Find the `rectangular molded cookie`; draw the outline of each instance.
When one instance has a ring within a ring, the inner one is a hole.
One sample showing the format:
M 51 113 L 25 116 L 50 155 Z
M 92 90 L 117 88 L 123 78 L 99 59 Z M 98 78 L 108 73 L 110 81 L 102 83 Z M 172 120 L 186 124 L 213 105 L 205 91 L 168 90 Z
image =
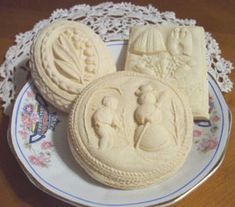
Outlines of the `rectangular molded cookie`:
M 132 28 L 130 32 L 127 56 L 125 66 L 125 70 L 129 70 L 149 74 L 156 77 L 169 80 L 175 83 L 180 90 L 183 91 L 188 98 L 193 112 L 194 119 L 200 120 L 203 119 L 209 119 L 209 115 L 208 111 L 209 107 L 208 98 L 208 82 L 207 77 L 206 54 L 204 29 L 202 27 L 194 26 L 185 26 L 163 25 L 160 26 L 152 25 L 150 26 L 136 26 Z

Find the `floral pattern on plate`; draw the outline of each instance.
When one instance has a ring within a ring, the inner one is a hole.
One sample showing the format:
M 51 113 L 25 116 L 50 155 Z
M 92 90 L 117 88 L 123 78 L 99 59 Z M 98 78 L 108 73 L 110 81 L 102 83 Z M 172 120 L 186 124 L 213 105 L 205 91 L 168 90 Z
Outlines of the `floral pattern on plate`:
M 218 137 L 217 132 L 219 128 L 220 124 L 220 120 L 221 120 L 217 110 L 216 109 L 215 105 L 215 101 L 213 97 L 211 96 L 209 96 L 209 106 L 210 120 L 208 121 L 203 121 L 195 122 L 194 126 L 193 137 L 193 143 L 197 146 L 197 150 L 201 152 L 205 153 L 211 150 L 214 150 L 216 147 L 218 143 Z
M 25 148 L 29 150 L 30 154 L 28 157 L 30 163 L 37 166 L 43 167 L 47 167 L 50 165 L 52 152 L 53 152 L 54 146 L 51 140 L 48 139 L 47 136 L 48 131 L 54 131 L 56 126 L 59 122 L 59 118 L 56 112 L 51 112 L 50 108 L 44 99 L 36 92 L 35 92 L 34 88 L 30 88 L 26 93 L 25 98 L 23 103 L 23 107 L 20 113 L 20 122 L 18 132 L 23 141 Z

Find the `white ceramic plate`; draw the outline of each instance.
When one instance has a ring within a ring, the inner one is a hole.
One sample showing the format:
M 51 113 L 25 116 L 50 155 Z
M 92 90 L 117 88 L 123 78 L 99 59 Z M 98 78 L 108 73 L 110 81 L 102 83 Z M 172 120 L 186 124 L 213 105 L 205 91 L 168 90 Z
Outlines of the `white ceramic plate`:
M 183 167 L 174 176 L 158 185 L 139 190 L 119 190 L 110 188 L 98 183 L 88 176 L 78 165 L 74 160 L 70 152 L 66 138 L 67 116 L 49 105 L 44 101 L 31 82 L 27 83 L 20 92 L 15 103 L 11 124 L 11 136 L 9 136 L 9 143 L 26 174 L 37 187 L 53 196 L 75 205 L 82 204 L 90 206 L 133 206 L 166 205 L 174 202 L 185 195 L 205 180 L 219 165 L 222 161 L 224 155 L 226 144 L 228 140 L 231 123 L 229 110 L 217 85 L 213 79 L 209 76 L 210 106 L 210 122 L 199 122 L 195 123 L 194 128 L 193 147 Z M 118 69 L 123 67 L 127 42 L 110 42 L 108 45 L 114 57 L 117 61 Z

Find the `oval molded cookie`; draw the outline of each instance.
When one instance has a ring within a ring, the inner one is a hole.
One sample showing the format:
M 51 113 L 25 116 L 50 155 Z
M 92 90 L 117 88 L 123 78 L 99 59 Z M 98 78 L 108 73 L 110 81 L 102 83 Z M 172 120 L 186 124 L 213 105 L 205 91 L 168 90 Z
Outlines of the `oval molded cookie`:
M 35 39 L 31 48 L 31 54 L 32 76 L 37 87 L 45 99 L 62 111 L 68 112 L 72 102 L 86 85 L 93 80 L 108 73 L 113 73 L 116 69 L 110 54 L 103 41 L 88 27 L 80 23 L 71 21 L 58 21 L 48 25 L 48 26 L 41 30 Z
M 117 188 L 125 189 L 140 188 L 166 179 L 175 173 L 183 164 L 191 148 L 193 121 L 191 109 L 183 94 L 172 86 L 153 77 L 147 75 L 131 72 L 118 72 L 106 76 L 93 82 L 86 87 L 81 95 L 75 102 L 73 108 L 70 113 L 68 135 L 70 147 L 74 156 L 77 161 L 91 177 L 104 184 Z

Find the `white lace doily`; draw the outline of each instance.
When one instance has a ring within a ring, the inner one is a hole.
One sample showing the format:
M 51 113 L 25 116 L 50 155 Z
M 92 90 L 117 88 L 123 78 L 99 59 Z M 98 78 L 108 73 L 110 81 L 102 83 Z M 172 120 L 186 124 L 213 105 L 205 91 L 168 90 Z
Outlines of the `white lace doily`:
M 75 6 L 69 9 L 58 9 L 53 12 L 49 18 L 41 21 L 36 24 L 33 29 L 24 33 L 21 33 L 16 36 L 16 43 L 14 46 L 10 47 L 6 54 L 4 63 L 0 66 L 0 76 L 4 77 L 0 82 L 0 97 L 3 102 L 4 113 L 9 115 L 11 111 L 13 101 L 18 92 L 28 79 L 30 70 L 28 64 L 30 47 L 35 34 L 43 27 L 57 19 L 66 19 L 79 21 L 91 27 L 104 41 L 121 40 L 128 39 L 129 28 L 136 24 L 156 24 L 173 23 L 177 25 L 195 25 L 197 21 L 190 19 L 177 19 L 174 12 L 160 12 L 155 8 L 149 5 L 145 7 L 141 6 L 137 6 L 130 3 L 123 3 L 115 4 L 111 2 L 107 3 L 104 3 L 94 6 L 85 5 L 85 4 Z M 210 33 L 206 32 L 207 61 L 208 65 L 208 70 L 213 76 L 218 83 L 223 92 L 229 92 L 232 88 L 233 83 L 229 80 L 228 75 L 233 68 L 232 63 L 221 57 L 221 52 L 215 39 L 213 39 Z

